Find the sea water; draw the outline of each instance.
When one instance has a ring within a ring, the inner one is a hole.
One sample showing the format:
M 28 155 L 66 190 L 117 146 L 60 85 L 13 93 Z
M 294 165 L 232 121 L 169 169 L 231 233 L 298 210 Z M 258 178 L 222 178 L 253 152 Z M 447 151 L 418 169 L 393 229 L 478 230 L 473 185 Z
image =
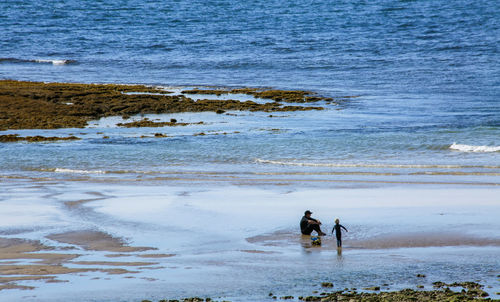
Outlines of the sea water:
M 0 78 L 27 81 L 141 84 L 160 86 L 173 92 L 188 87 L 246 87 L 309 90 L 340 101 L 336 104 L 318 103 L 326 110 L 276 113 L 252 112 L 154 114 L 133 117 L 204 124 L 157 128 L 118 128 L 119 116 L 91 122 L 85 129 L 9 130 L 0 134 L 78 136 L 82 140 L 66 142 L 0 144 L 1 235 L 34 239 L 55 245 L 44 236 L 73 229 L 97 229 L 126 239 L 132 244 L 156 247 L 165 253 L 175 252 L 178 256 L 161 261 L 165 269 L 142 272 L 139 276 L 160 279 L 157 283 L 137 279 L 103 276 L 64 276 L 71 286 L 43 284 L 34 292 L 2 291 L 0 297 L 52 301 L 81 293 L 81 301 L 179 297 L 198 294 L 244 301 L 258 301 L 268 293 L 301 295 L 310 291 L 323 281 L 332 281 L 343 288 L 389 284 L 394 289 L 417 285 L 414 274 L 422 271 L 430 277 L 425 284 L 430 289 L 432 281 L 482 280 L 498 292 L 498 247 L 430 247 L 382 250 L 350 248 L 349 240 L 368 238 L 387 232 L 408 232 L 422 229 L 432 235 L 450 229 L 498 240 L 498 186 L 500 182 L 500 46 L 499 4 L 494 1 L 142 1 L 0 1 Z M 314 252 L 286 239 L 296 233 L 301 212 L 310 207 L 320 219 L 340 216 L 351 231 L 342 257 L 334 251 Z M 248 243 L 247 238 L 284 233 L 277 246 L 266 246 L 267 242 Z M 64 203 L 92 200 L 80 208 L 70 209 Z M 244 254 L 241 250 L 262 250 L 271 254 Z M 86 257 L 103 261 L 101 253 L 87 253 Z M 224 231 L 223 221 L 235 227 Z M 239 95 L 242 102 L 252 97 Z M 169 137 L 153 137 L 158 132 Z
M 397 1 L 251 1 L 92 1 L 9 1 L 0 2 L 0 78 L 36 81 L 102 83 L 140 83 L 165 86 L 206 85 L 264 87 L 311 90 L 330 97 L 357 96 L 320 111 L 290 113 L 281 118 L 268 118 L 269 114 L 255 113 L 232 118 L 207 114 L 187 115 L 189 120 L 212 121 L 212 125 L 186 130 L 168 129 L 163 132 L 192 134 L 205 131 L 239 131 L 240 134 L 212 137 L 191 137 L 187 135 L 165 140 L 137 140 L 141 130 L 109 130 L 112 134 L 108 141 L 92 135 L 78 142 L 51 144 L 1 144 L 0 149 L 1 173 L 29 174 L 33 171 L 132 171 L 153 172 L 167 169 L 197 171 L 223 170 L 229 172 L 276 171 L 321 172 L 385 172 L 430 174 L 440 172 L 453 175 L 464 173 L 479 176 L 465 179 L 498 183 L 500 135 L 500 58 L 498 48 L 500 33 L 497 17 L 500 7 L 497 3 L 460 1 Z M 73 130 L 69 132 L 97 133 L 90 130 Z

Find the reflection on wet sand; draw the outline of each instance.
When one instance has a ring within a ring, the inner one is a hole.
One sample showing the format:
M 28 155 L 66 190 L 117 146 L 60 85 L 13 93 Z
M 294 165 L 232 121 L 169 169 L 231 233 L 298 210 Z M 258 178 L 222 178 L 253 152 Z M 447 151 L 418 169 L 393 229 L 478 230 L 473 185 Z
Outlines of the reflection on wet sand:
M 382 235 L 365 239 L 352 240 L 350 243 L 351 248 L 383 249 L 394 248 L 429 247 L 460 246 L 500 246 L 500 239 L 496 238 L 483 238 L 461 233 L 443 232 L 439 233 L 422 232 L 418 233 L 406 233 Z
M 431 281 L 456 282 L 470 277 L 482 278 L 487 286 L 495 286 L 491 271 L 496 270 L 495 253 L 500 245 L 495 230 L 496 193 L 488 189 L 454 191 L 429 189 L 379 190 L 308 190 L 285 188 L 264 190 L 244 187 L 230 188 L 181 187 L 173 189 L 157 186 L 127 186 L 95 183 L 91 186 L 65 182 L 54 187 L 22 190 L 32 211 L 26 223 L 2 228 L 0 237 L 33 238 L 41 242 L 16 240 L 4 241 L 14 252 L 14 243 L 20 256 L 16 258 L 3 249 L 0 254 L 6 260 L 0 260 L 5 272 L 26 272 L 24 281 L 16 279 L 20 275 L 3 275 L 0 286 L 26 285 L 38 287 L 30 294 L 47 297 L 38 301 L 51 301 L 50 293 L 54 288 L 65 297 L 73 296 L 76 288 L 90 292 L 97 286 L 109 293 L 116 284 L 134 288 L 125 300 L 140 300 L 145 292 L 153 292 L 158 297 L 180 298 L 184 293 L 214 296 L 224 292 L 229 300 L 238 295 L 245 296 L 241 289 L 261 294 L 263 288 L 267 299 L 268 287 L 274 291 L 299 283 L 289 294 L 310 292 L 314 280 L 335 282 L 335 288 L 372 286 L 390 283 L 394 290 L 401 284 L 421 284 L 421 280 L 415 280 L 415 273 L 425 273 L 430 280 L 422 285 L 431 286 Z M 344 250 L 337 250 L 335 236 L 324 236 L 321 247 L 312 246 L 311 236 L 300 236 L 296 214 L 303 210 L 305 201 L 311 201 L 311 205 L 325 223 L 325 231 L 331 230 L 331 221 L 325 217 L 343 217 L 352 227 L 346 235 Z M 12 185 L 10 191 L 1 194 L 9 203 L 2 205 L 4 222 L 9 218 L 8 213 L 19 213 L 14 206 L 19 199 L 10 199 L 9 194 L 20 187 Z M 376 250 L 386 248 L 430 246 L 453 246 L 462 244 L 473 246 L 492 245 L 496 247 L 467 248 Z M 472 231 L 492 234 L 488 240 L 470 235 L 443 233 L 439 229 L 462 230 L 461 225 Z M 16 297 L 24 295 L 17 290 L 4 290 L 0 295 Z M 49 222 L 32 223 L 35 215 L 51 217 Z M 463 204 L 472 198 L 482 201 L 472 206 Z M 427 233 L 395 233 L 406 230 L 413 232 L 420 227 Z M 44 283 L 70 280 L 63 286 Z M 122 290 L 114 290 L 112 295 L 121 296 Z M 39 208 L 41 201 L 46 201 L 47 207 Z M 184 229 L 178 228 L 179 223 L 184 224 Z M 386 230 L 394 233 L 382 235 Z M 23 245 L 27 253 L 20 251 Z
M 404 248 L 427 247 L 464 246 L 500 246 L 500 238 L 488 238 L 476 237 L 468 234 L 445 232 L 425 232 L 423 233 L 397 233 L 374 236 L 362 239 L 348 239 L 345 243 L 345 248 L 350 249 L 381 249 Z M 258 244 L 264 246 L 271 246 L 280 247 L 299 245 L 306 249 L 317 248 L 311 244 L 311 236 L 301 235 L 293 232 L 277 231 L 277 232 L 250 237 L 246 239 L 248 242 Z M 337 249 L 335 238 L 327 236 L 322 238 L 322 244 L 319 248 L 329 250 L 336 250 L 341 255 L 342 249 Z
M 337 247 L 337 255 L 339 260 L 343 259 L 342 258 L 342 247 Z

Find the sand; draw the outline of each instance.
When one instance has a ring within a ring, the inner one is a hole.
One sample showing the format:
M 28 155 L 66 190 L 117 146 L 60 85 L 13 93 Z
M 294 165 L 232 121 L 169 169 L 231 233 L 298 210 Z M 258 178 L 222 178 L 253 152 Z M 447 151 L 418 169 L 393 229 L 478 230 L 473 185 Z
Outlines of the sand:
M 135 247 L 127 246 L 123 240 L 102 232 L 94 231 L 74 231 L 63 233 L 50 235 L 47 238 L 63 243 L 78 245 L 79 246 L 86 250 L 121 252 L 135 252 L 142 251 L 153 250 L 156 248 L 148 247 Z
M 371 237 L 364 239 L 352 239 L 344 234 L 344 244 L 343 248 L 352 250 L 361 249 L 383 249 L 406 248 L 437 247 L 479 246 L 487 246 L 500 247 L 500 239 L 494 238 L 484 238 L 473 236 L 469 234 L 449 232 L 444 231 L 442 232 L 413 232 L 392 234 L 380 235 Z M 305 247 L 311 247 L 311 236 L 300 236 L 292 232 L 277 231 L 269 234 L 255 236 L 246 238 L 247 242 L 264 246 L 279 246 L 283 247 L 301 245 Z M 337 249 L 336 242 L 333 237 L 324 237 L 328 240 L 323 240 L 321 249 Z
M 121 299 L 125 301 L 155 300 L 201 295 L 235 301 L 262 301 L 271 290 L 280 297 L 304 295 L 309 297 L 313 290 L 321 291 L 320 282 L 334 283 L 333 292 L 348 287 L 368 288 L 379 286 L 384 292 L 408 288 L 429 290 L 433 282 L 480 281 L 491 296 L 498 291 L 497 280 L 499 238 L 497 231 L 498 196 L 494 189 L 434 189 L 415 187 L 371 189 L 267 189 L 241 186 L 209 187 L 165 186 L 137 184 L 130 185 L 84 182 L 64 182 L 45 184 L 41 182 L 26 189 L 16 183 L 15 192 L 22 192 L 26 209 L 35 209 L 27 222 L 40 221 L 39 231 L 21 224 L 4 228 L 0 242 L 0 296 L 9 300 L 20 300 L 28 289 L 36 298 L 27 301 L 64 301 L 77 294 L 83 301 Z M 330 231 L 335 216 L 350 230 L 344 237 L 344 250 L 338 254 L 333 236 L 324 237 L 322 247 L 313 247 L 309 236 L 301 236 L 298 231 L 298 223 L 305 207 L 314 211 L 313 216 L 322 220 L 325 231 Z M 10 208 L 10 199 L 3 199 L 4 213 L 16 214 L 15 207 Z M 48 222 L 37 218 L 52 217 Z M 472 199 L 477 200 L 472 206 L 468 201 Z M 42 207 L 44 200 L 49 208 Z M 50 206 L 56 204 L 57 212 Z M 423 279 L 416 274 L 427 275 Z
M 110 269 L 101 268 L 105 266 L 130 267 L 141 267 L 145 269 L 152 265 L 156 265 L 156 262 L 110 261 L 73 261 L 74 259 L 82 256 L 82 254 L 69 254 L 61 252 L 67 248 L 60 249 L 43 244 L 39 241 L 16 238 L 8 238 L 0 237 L 0 260 L 17 260 L 15 261 L 1 261 L 0 266 L 0 276 L 9 276 L 0 278 L 0 290 L 13 289 L 32 290 L 36 287 L 19 285 L 18 282 L 27 281 L 43 281 L 47 283 L 60 282 L 66 281 L 58 278 L 60 275 L 92 272 L 100 272 L 112 275 L 134 273 L 138 272 L 122 268 Z M 82 230 L 49 235 L 47 238 L 63 243 L 75 245 L 85 250 L 116 252 L 136 252 L 150 250 L 155 248 L 129 246 L 121 239 L 102 232 Z M 145 258 L 157 258 L 174 256 L 165 254 L 140 255 Z M 34 263 L 26 264 L 17 263 L 22 260 L 39 260 Z M 68 267 L 68 265 L 76 265 L 83 266 L 82 268 Z M 119 254 L 118 257 L 130 256 L 130 254 Z

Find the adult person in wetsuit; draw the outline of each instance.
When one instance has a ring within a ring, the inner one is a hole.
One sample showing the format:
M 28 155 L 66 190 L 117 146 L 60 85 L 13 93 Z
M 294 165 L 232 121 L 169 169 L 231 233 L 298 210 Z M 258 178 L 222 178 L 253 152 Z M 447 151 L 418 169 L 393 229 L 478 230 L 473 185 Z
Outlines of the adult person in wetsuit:
M 344 226 L 340 225 L 338 217 L 335 221 L 335 225 L 332 230 L 332 235 L 335 230 L 337 242 L 337 246 L 338 248 L 342 247 L 342 227 L 347 233 L 348 231 Z
M 319 236 L 323 236 L 327 233 L 323 233 L 320 228 L 321 222 L 318 220 L 311 217 L 312 212 L 308 210 L 306 210 L 300 222 L 301 233 L 304 235 L 309 235 L 311 234 L 313 230 L 317 232 Z

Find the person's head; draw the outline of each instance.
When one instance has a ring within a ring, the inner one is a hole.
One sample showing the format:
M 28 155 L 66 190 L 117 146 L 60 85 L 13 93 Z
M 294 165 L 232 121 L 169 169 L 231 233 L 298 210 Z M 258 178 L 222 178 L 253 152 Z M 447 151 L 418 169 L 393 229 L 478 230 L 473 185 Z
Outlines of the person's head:
M 311 216 L 312 212 L 308 210 L 307 209 L 304 213 L 304 216 L 309 218 Z
M 339 224 L 340 221 L 339 218 L 336 218 L 335 221 L 336 224 Z

